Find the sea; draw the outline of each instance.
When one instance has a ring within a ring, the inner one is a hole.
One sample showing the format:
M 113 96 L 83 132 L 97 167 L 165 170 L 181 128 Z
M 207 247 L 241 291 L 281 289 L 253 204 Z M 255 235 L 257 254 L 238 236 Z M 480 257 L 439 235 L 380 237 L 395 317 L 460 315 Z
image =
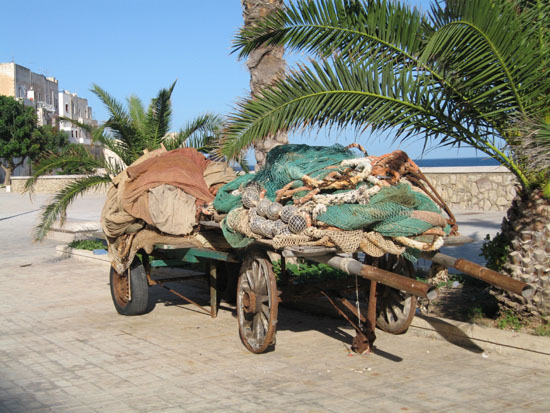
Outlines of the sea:
M 420 167 L 462 167 L 485 166 L 498 166 L 499 164 L 496 160 L 492 158 L 482 157 L 466 157 L 464 158 L 445 158 L 423 159 L 418 159 L 413 161 Z M 240 166 L 236 165 L 233 167 L 238 171 L 242 170 Z M 255 169 L 253 164 L 249 166 L 249 167 L 252 172 Z
M 499 166 L 499 162 L 492 158 L 483 157 L 466 157 L 464 158 L 445 158 L 423 159 L 418 159 L 413 161 L 420 167 L 455 167 L 492 166 Z
M 422 168 L 426 168 L 438 166 L 497 166 L 500 164 L 492 158 L 477 158 L 473 157 L 471 158 L 445 158 L 423 159 L 414 159 L 414 161 L 418 166 Z M 237 171 L 242 171 L 241 165 L 234 165 L 233 168 Z M 254 164 L 249 164 L 249 170 L 254 171 Z

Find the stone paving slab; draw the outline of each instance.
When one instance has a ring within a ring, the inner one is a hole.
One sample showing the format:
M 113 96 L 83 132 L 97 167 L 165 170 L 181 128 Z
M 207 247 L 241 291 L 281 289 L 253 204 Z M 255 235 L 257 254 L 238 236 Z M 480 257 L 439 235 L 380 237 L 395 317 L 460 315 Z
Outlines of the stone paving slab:
M 108 282 L 108 265 L 100 262 L 84 262 L 71 259 L 51 259 L 23 267 L 6 261 L 0 269 L 0 411 L 13 412 L 198 412 L 259 411 L 276 412 L 455 411 L 481 412 L 494 411 L 548 411 L 550 407 L 550 370 L 541 364 L 519 357 L 483 353 L 442 341 L 408 334 L 395 336 L 379 332 L 374 354 L 359 356 L 348 353 L 353 332 L 338 320 L 322 318 L 282 308 L 280 312 L 276 351 L 261 355 L 250 354 L 239 341 L 234 308 L 224 303 L 217 319 L 212 319 L 161 288 L 152 288 L 153 311 L 142 316 L 126 317 L 116 314 L 111 301 Z M 188 283 L 177 287 L 202 304 L 208 304 L 207 289 Z

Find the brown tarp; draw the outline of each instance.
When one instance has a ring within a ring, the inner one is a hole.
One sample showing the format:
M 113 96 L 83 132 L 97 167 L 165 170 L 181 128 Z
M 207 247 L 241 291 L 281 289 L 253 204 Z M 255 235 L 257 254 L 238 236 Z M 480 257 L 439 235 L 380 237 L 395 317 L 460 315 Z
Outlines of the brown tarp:
M 185 248 L 202 248 L 223 251 L 227 250 L 231 248 L 221 233 L 217 231 L 206 231 L 199 233 L 195 233 L 185 236 L 174 236 L 163 234 L 153 228 L 149 229 L 146 228 L 134 234 L 125 234 L 115 239 L 108 243 L 108 247 L 109 257 L 113 268 L 118 274 L 122 273 L 128 269 L 135 257 L 138 250 L 143 249 L 147 254 L 151 254 L 155 245 L 163 244 Z
M 204 171 L 203 176 L 208 187 L 210 188 L 218 186 L 223 185 L 234 180 L 237 176 L 235 172 L 227 163 L 223 162 L 210 162 L 207 166 Z
M 110 185 L 102 212 L 101 219 L 101 224 L 104 232 L 107 237 L 113 239 L 125 233 L 135 232 L 144 226 L 139 224 L 133 216 L 123 209 L 122 204 L 122 197 L 126 183 L 129 179 L 126 169 L 112 179 L 112 185 Z M 147 151 L 131 165 L 137 165 L 150 158 L 158 156 L 167 152 L 163 147 L 153 151 Z
M 168 152 L 163 148 L 146 153 L 113 179 L 113 183 L 109 189 L 101 218 L 101 223 L 109 244 L 109 254 L 113 267 L 118 272 L 124 271 L 131 262 L 137 250 L 143 248 L 150 252 L 154 243 L 161 242 L 207 248 L 220 248 L 228 245 L 210 245 L 201 234 L 193 233 L 196 223 L 196 207 L 213 201 L 216 188 L 234 179 L 237 174 L 225 163 L 208 161 L 201 153 L 192 148 L 184 148 Z
M 209 162 L 203 155 L 193 148 L 183 148 L 167 152 L 157 157 L 150 158 L 137 165 L 133 165 L 127 168 L 128 180 L 125 186 L 122 197 L 122 206 L 124 210 L 134 217 L 141 219 L 153 226 L 153 224 L 149 211 L 148 198 L 148 189 L 165 184 L 171 185 L 179 188 L 197 199 L 197 204 L 206 204 L 214 201 L 214 196 L 210 193 L 203 174 Z

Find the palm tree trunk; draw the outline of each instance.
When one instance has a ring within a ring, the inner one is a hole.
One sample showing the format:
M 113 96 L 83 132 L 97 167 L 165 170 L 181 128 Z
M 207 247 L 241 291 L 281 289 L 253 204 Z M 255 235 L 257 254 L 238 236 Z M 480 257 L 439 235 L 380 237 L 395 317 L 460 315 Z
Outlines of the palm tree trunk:
M 261 94 L 261 90 L 273 82 L 284 77 L 285 65 L 282 47 L 262 47 L 253 51 L 246 62 L 251 76 L 250 84 L 252 96 Z M 283 0 L 241 0 L 245 27 L 253 26 L 256 22 L 274 11 L 283 7 Z M 255 143 L 256 171 L 265 163 L 266 154 L 274 147 L 283 144 L 288 143 L 288 137 L 286 132 L 279 132 L 275 135 L 266 137 L 263 141 Z
M 502 245 L 508 245 L 508 252 L 503 265 L 504 271 L 514 278 L 527 282 L 537 287 L 536 293 L 529 300 L 500 290 L 493 290 L 492 294 L 496 297 L 502 310 L 511 310 L 518 315 L 526 317 L 545 317 L 550 316 L 550 201 L 544 198 L 541 190 L 523 190 L 515 198 L 502 223 Z

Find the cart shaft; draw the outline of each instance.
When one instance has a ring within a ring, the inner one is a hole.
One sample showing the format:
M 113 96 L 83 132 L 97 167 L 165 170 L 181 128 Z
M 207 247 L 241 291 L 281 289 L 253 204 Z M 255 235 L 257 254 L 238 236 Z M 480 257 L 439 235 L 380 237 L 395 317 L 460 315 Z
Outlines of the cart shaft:
M 460 258 L 455 258 L 446 254 L 438 253 L 433 254 L 425 253 L 421 257 L 444 266 L 454 268 L 475 278 L 479 279 L 497 287 L 517 294 L 527 298 L 531 297 L 535 293 L 535 288 L 528 284 L 502 274 L 467 260 Z
M 332 255 L 325 255 L 321 256 L 314 256 L 308 257 L 308 259 L 325 264 L 348 273 L 361 276 L 372 281 L 376 281 L 394 288 L 405 291 L 414 295 L 424 297 L 431 299 L 435 299 L 438 295 L 437 288 L 429 284 L 425 283 L 388 271 L 372 266 L 364 264 L 352 258 Z

